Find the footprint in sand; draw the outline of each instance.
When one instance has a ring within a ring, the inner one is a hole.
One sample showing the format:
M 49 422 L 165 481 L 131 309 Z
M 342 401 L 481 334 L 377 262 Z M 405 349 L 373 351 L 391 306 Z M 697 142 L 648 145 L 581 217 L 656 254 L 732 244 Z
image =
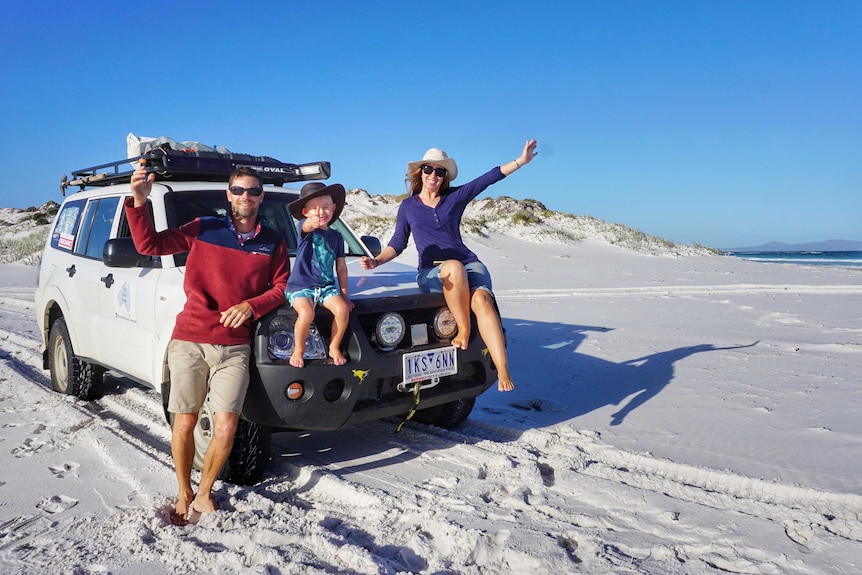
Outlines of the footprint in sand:
M 23 444 L 13 449 L 12 454 L 16 457 L 21 458 L 31 456 L 37 451 L 45 445 L 43 442 L 29 438 L 23 442 Z
M 55 476 L 59 478 L 63 478 L 69 474 L 73 474 L 77 475 L 76 471 L 80 466 L 80 464 L 73 462 L 68 462 L 61 465 L 48 467 L 49 469 Z
M 48 513 L 54 514 L 62 512 L 75 506 L 78 502 L 76 499 L 62 495 L 55 495 L 41 501 L 36 507 Z

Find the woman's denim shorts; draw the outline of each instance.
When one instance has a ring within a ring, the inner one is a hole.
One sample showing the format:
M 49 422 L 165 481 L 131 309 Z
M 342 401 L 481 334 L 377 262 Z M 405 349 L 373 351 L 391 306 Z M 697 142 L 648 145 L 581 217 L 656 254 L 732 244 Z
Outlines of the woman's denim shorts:
M 491 276 L 486 266 L 481 262 L 476 261 L 464 265 L 468 278 L 471 293 L 477 289 L 481 289 L 486 291 L 493 295 Z M 422 269 L 418 271 L 416 278 L 420 290 L 426 293 L 443 293 L 443 285 L 440 275 L 440 268 L 442 264 L 434 267 Z

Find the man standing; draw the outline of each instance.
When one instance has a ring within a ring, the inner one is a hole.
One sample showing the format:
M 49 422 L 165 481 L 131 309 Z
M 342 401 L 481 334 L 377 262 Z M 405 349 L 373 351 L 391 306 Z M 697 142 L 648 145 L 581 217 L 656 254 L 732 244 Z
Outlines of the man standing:
M 287 248 L 281 235 L 258 222 L 258 209 L 264 197 L 260 176 L 252 168 L 238 167 L 231 176 L 226 194 L 232 211 L 227 217 L 200 217 L 178 228 L 156 232 L 147 204 L 154 177 L 140 164 L 131 177 L 132 198 L 126 198 L 125 208 L 136 249 L 144 255 L 165 255 L 189 251 L 184 278 L 185 306 L 177 316 L 168 352 L 171 381 L 168 410 L 174 414 L 171 444 L 179 489 L 175 507 L 176 519 L 194 521 L 202 514 L 212 513 L 218 508 L 212 497 L 212 485 L 230 454 L 248 384 L 252 333 L 251 322 L 282 304 L 289 271 Z M 214 419 L 213 437 L 205 455 L 198 493 L 194 494 L 191 484 L 191 471 L 195 450 L 193 434 L 199 411 L 209 393 Z

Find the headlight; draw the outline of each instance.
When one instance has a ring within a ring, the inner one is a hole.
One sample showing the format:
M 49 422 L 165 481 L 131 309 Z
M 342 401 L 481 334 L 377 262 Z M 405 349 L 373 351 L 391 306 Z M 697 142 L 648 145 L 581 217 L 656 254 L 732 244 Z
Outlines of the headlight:
M 270 322 L 268 329 L 268 351 L 273 358 L 283 360 L 290 357 L 294 349 L 294 326 L 295 318 L 287 316 L 278 316 Z M 328 350 L 315 325 L 311 324 L 307 338 L 305 351 L 303 355 L 304 359 L 324 359 L 328 357 Z
M 398 314 L 393 312 L 389 312 L 380 317 L 377 323 L 376 330 L 377 339 L 380 346 L 386 348 L 393 348 L 401 342 L 406 332 L 404 319 Z
M 450 339 L 454 337 L 457 332 L 457 325 L 453 314 L 447 306 L 439 310 L 435 316 L 433 325 L 436 335 L 441 339 Z
M 268 352 L 276 359 L 288 359 L 292 353 L 294 345 L 294 330 L 293 321 L 288 320 L 287 316 L 278 316 L 269 323 Z

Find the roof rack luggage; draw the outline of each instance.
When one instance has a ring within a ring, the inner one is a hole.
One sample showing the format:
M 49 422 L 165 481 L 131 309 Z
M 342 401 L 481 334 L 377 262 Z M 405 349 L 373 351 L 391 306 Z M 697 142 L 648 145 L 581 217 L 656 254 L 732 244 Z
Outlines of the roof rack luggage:
M 256 170 L 261 176 L 263 183 L 281 186 L 286 183 L 310 180 L 324 180 L 329 178 L 331 173 L 330 162 L 316 162 L 301 164 L 284 163 L 270 157 L 253 155 L 192 150 L 175 150 L 166 145 L 142 155 L 74 171 L 70 182 L 64 174 L 61 184 L 61 192 L 64 196 L 67 187 L 77 186 L 82 190 L 89 186 L 106 186 L 122 183 L 128 183 L 134 170 L 132 166 L 141 160 L 145 161 L 148 171 L 156 174 L 155 181 L 173 180 L 178 181 L 198 180 L 227 182 L 232 172 L 239 166 L 247 166 Z

